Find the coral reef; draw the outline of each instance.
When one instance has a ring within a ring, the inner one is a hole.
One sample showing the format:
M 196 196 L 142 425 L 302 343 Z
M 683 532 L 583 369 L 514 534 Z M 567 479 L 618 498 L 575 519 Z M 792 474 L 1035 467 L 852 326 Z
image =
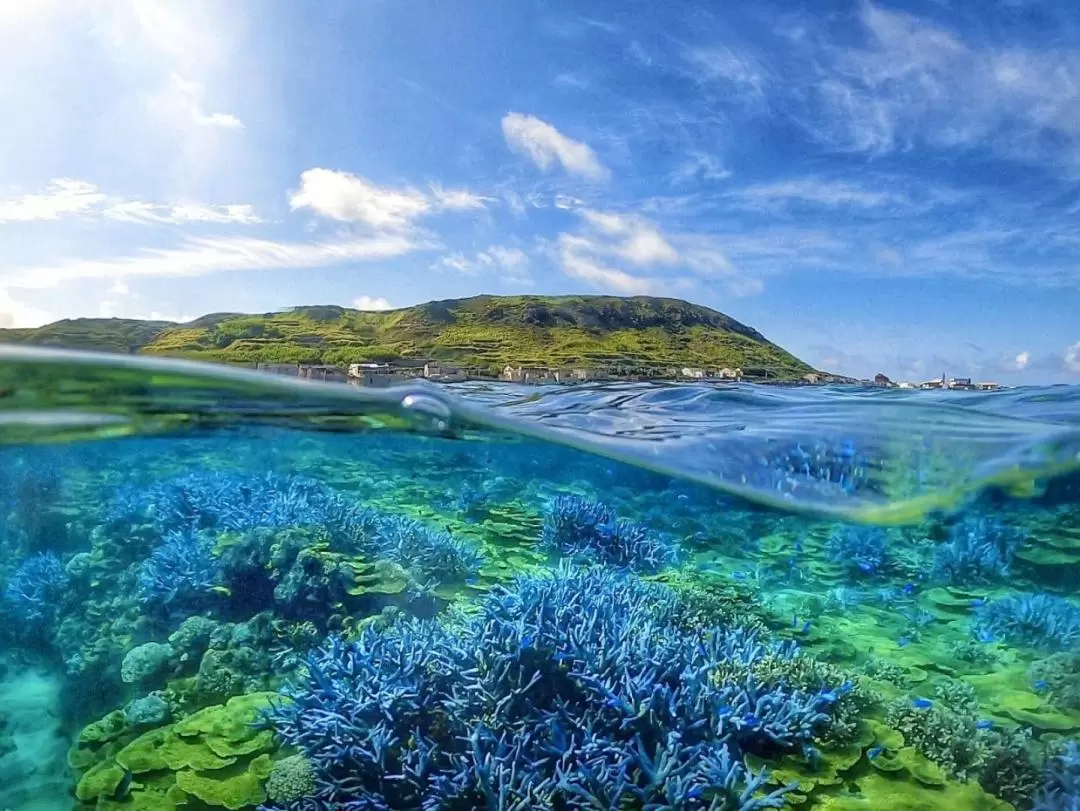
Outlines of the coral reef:
M 1080 807 L 1080 743 L 1074 742 L 1069 743 L 1063 751 L 1051 758 L 1044 784 L 1035 799 L 1033 811 L 1077 811 Z
M 11 576 L 3 592 L 2 605 L 15 621 L 32 630 L 37 630 L 54 622 L 63 603 L 68 582 L 68 574 L 58 556 L 52 552 L 41 552 L 23 561 Z
M 934 581 L 956 585 L 969 585 L 993 582 L 1003 580 L 1007 577 L 1017 551 L 1023 543 L 1022 535 L 999 519 L 981 515 L 966 515 L 951 527 L 948 541 L 939 545 L 935 551 L 930 576 Z
M 546 510 L 540 541 L 543 546 L 562 555 L 640 572 L 654 572 L 677 561 L 679 556 L 677 545 L 638 523 L 618 518 L 612 508 L 602 503 L 589 501 L 577 496 L 559 496 L 553 500 Z
M 975 632 L 989 638 L 1003 639 L 1012 644 L 1023 645 L 1050 652 L 1062 651 L 1080 645 L 1080 606 L 1063 598 L 1047 594 L 1018 593 L 987 601 L 977 609 L 973 627 Z
M 307 660 L 307 677 L 284 692 L 287 699 L 271 708 L 267 719 L 285 744 L 304 752 L 315 766 L 318 786 L 316 807 L 359 806 L 409 808 L 496 804 L 500 807 L 619 806 L 628 803 L 742 810 L 779 806 L 786 787 L 758 797 L 763 777 L 747 771 L 740 761 L 746 752 L 798 751 L 826 727 L 838 697 L 834 689 L 802 690 L 742 673 L 727 678 L 720 669 L 734 660 L 751 667 L 761 657 L 797 658 L 795 648 L 766 646 L 745 630 L 712 628 L 695 638 L 671 632 L 679 598 L 671 589 L 602 569 L 581 571 L 564 566 L 552 575 L 521 577 L 511 588 L 497 590 L 448 625 L 422 620 L 403 621 L 381 631 L 366 629 L 350 644 L 333 637 Z
M 860 578 L 879 573 L 890 564 L 889 543 L 888 533 L 883 528 L 852 525 L 844 525 L 836 528 L 829 537 L 827 551 L 832 560 L 842 565 L 852 575 Z

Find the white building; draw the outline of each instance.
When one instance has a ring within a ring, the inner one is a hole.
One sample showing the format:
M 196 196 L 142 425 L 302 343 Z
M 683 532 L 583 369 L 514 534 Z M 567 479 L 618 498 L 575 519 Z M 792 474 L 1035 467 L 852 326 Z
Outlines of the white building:
M 698 368 L 686 367 L 681 368 L 681 376 L 692 379 L 704 379 L 706 376 L 704 370 Z
M 349 366 L 348 375 L 350 384 L 365 387 L 387 387 L 403 381 L 406 377 L 388 364 L 370 363 L 354 363 Z

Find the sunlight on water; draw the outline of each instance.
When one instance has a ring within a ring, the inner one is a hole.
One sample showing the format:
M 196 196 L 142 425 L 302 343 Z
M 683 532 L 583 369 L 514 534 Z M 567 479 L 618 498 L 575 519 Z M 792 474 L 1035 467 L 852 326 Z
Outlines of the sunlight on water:
M 0 809 L 711 809 L 1074 809 L 1080 801 L 1080 463 L 1080 390 L 1066 387 L 973 395 L 742 387 L 627 385 L 548 389 L 484 386 L 367 391 L 183 363 L 4 349 L 0 359 Z

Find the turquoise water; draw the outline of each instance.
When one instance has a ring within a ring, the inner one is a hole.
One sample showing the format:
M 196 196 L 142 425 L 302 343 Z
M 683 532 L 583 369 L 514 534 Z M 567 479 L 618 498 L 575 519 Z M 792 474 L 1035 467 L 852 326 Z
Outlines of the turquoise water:
M 1076 809 L 1080 798 L 1080 388 L 968 393 L 627 384 L 544 389 L 489 385 L 369 391 L 180 363 L 5 349 L 0 355 L 0 809 L 520 809 L 535 808 Z

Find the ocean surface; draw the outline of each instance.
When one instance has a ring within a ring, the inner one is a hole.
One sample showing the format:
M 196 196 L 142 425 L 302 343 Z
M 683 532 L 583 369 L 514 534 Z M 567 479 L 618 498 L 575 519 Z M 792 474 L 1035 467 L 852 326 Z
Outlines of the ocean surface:
M 267 809 L 297 811 L 604 809 L 770 809 L 1080 810 L 1080 388 L 1062 386 L 983 393 L 683 384 L 621 384 L 549 388 L 486 384 L 370 390 L 174 361 L 0 347 L 0 811 Z

